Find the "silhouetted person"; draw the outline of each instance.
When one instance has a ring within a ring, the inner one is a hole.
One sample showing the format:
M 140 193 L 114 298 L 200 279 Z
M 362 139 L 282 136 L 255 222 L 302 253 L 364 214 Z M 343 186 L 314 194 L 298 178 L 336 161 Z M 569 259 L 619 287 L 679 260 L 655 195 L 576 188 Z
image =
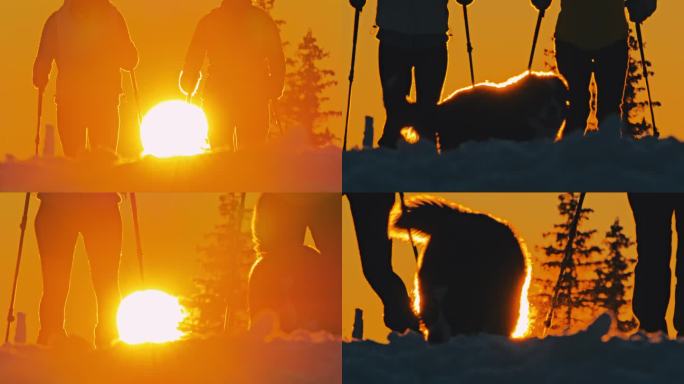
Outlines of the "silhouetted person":
M 667 334 L 667 328 L 665 317 L 670 298 L 671 278 L 670 263 L 672 252 L 672 219 L 674 215 L 678 241 L 678 245 L 676 254 L 677 262 L 675 274 L 678 282 L 675 292 L 675 303 L 674 326 L 679 333 L 684 332 L 684 194 L 664 194 L 630 193 L 629 199 L 636 225 L 638 261 L 635 271 L 635 279 L 633 303 L 633 310 L 640 323 L 640 329 L 649 332 L 656 332 L 661 331 Z
M 258 201 L 253 220 L 253 239 L 259 259 L 253 267 L 250 279 L 250 311 L 253 320 L 259 317 L 261 311 L 269 309 L 278 313 L 283 331 L 290 331 L 300 328 L 312 330 L 326 330 L 334 334 L 341 334 L 341 195 L 321 193 L 317 194 L 263 194 Z M 304 246 L 307 227 L 311 233 L 317 249 Z
M 236 147 L 242 150 L 255 147 L 266 142 L 269 126 L 269 102 L 280 97 L 284 88 L 285 60 L 278 28 L 273 19 L 263 10 L 251 4 L 251 0 L 224 0 L 221 6 L 200 20 L 188 51 L 181 79 L 181 87 L 184 93 L 194 94 L 201 76 L 206 78 L 204 105 L 210 124 L 209 140 L 213 150 Z M 205 77 L 200 75 L 206 57 L 210 63 Z
M 657 0 L 607 0 L 561 0 L 561 9 L 556 28 L 556 56 L 558 69 L 568 82 L 570 90 L 570 109 L 564 133 L 584 132 L 589 118 L 591 97 L 589 87 L 593 73 L 597 86 L 597 115 L 599 126 L 610 116 L 622 117 L 621 110 L 628 66 L 629 54 L 628 40 L 629 28 L 625 15 L 625 4 L 629 8 L 630 20 L 637 22 L 643 22 L 656 10 Z M 532 0 L 533 5 L 539 9 L 547 9 L 552 0 Z
M 350 205 L 354 223 L 364 276 L 383 303 L 384 309 L 384 324 L 393 331 L 403 332 L 409 329 L 418 330 L 418 321 L 411 308 L 411 302 L 406 287 L 401 279 L 392 269 L 392 241 L 389 237 L 388 232 L 389 216 L 395 201 L 395 193 L 351 193 L 347 195 Z
M 448 17 L 447 0 L 378 0 L 376 23 L 379 29 L 377 36 L 380 42 L 379 49 L 379 69 L 387 118 L 383 134 L 379 141 L 381 147 L 395 148 L 397 144 L 408 107 L 407 102 L 415 74 L 416 102 L 422 114 L 429 113 L 439 101 L 446 76 L 448 57 L 447 47 Z M 469 4 L 471 0 L 458 0 Z
M 86 143 L 90 144 L 90 149 L 116 152 L 119 132 L 119 97 L 122 92 L 120 69 L 131 70 L 136 67 L 138 60 L 137 50 L 131 40 L 125 20 L 116 8 L 107 0 L 66 0 L 61 8 L 50 16 L 44 27 L 39 50 L 34 66 L 33 83 L 38 89 L 45 89 L 53 62 L 57 64 L 58 72 L 56 97 L 58 128 L 64 152 L 67 157 L 79 157 L 86 149 Z
M 40 306 L 40 332 L 38 338 L 38 344 L 48 345 L 55 337 L 67 336 L 64 328 L 65 314 L 65 305 L 69 289 L 73 255 L 79 234 L 83 236 L 88 257 L 92 281 L 97 301 L 98 322 L 95 331 L 95 344 L 98 348 L 107 346 L 118 337 L 116 325 L 116 313 L 120 300 L 118 276 L 122 242 L 122 227 L 118 205 L 119 197 L 115 194 L 46 194 L 40 194 L 41 203 L 36 217 L 35 228 L 41 262 L 43 283 L 43 294 Z

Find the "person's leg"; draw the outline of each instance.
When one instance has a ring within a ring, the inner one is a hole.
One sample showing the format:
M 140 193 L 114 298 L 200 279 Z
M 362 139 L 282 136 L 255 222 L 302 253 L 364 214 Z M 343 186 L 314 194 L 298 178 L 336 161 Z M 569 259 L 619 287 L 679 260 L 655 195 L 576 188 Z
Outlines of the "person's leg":
M 678 193 L 670 195 L 670 198 L 675 210 L 675 215 L 677 236 L 676 269 L 677 284 L 675 292 L 675 303 L 674 326 L 680 334 L 677 336 L 684 336 L 684 194 Z
M 111 344 L 118 336 L 116 325 L 116 312 L 121 299 L 119 287 L 119 265 L 121 256 L 122 240 L 122 223 L 116 194 L 93 194 L 82 197 L 80 230 L 83 235 L 89 261 L 92 280 L 97 300 L 98 321 L 95 333 L 95 343 L 97 347 L 105 347 Z
M 67 205 L 63 204 L 61 195 L 44 194 L 35 221 L 35 231 L 41 263 L 43 290 L 40 306 L 40 329 L 37 344 L 47 345 L 54 336 L 66 334 L 64 328 L 64 311 L 70 283 L 70 275 L 75 245 L 78 237 L 78 233 Z
M 59 135 L 65 157 L 75 158 L 80 156 L 86 151 L 86 122 L 84 118 L 83 106 L 79 102 L 66 100 L 60 100 L 57 105 L 57 122 Z
M 246 99 L 235 103 L 236 107 L 234 109 L 236 121 L 237 149 L 243 151 L 261 147 L 265 145 L 268 137 L 269 123 L 269 102 L 261 97 L 252 97 L 243 95 Z
M 113 153 L 117 152 L 120 125 L 119 110 L 119 95 L 113 96 L 106 95 L 103 97 L 94 98 L 88 107 L 88 140 L 91 151 L 105 151 Z
M 590 93 L 589 86 L 593 69 L 592 59 L 588 53 L 568 43 L 563 42 L 556 40 L 556 56 L 558 69 L 560 73 L 568 82 L 570 93 L 570 107 L 568 113 L 564 135 L 571 134 L 575 132 L 584 132 L 590 113 Z
M 395 203 L 395 195 L 391 193 L 384 194 L 378 193 L 347 193 L 354 223 L 364 276 L 383 303 L 384 307 L 385 323 L 390 329 L 401 332 L 409 328 L 418 329 L 418 322 L 411 309 L 411 302 L 406 287 L 400 277 L 393 271 L 392 262 L 392 242 L 388 235 L 388 225 L 390 212 Z
M 635 271 L 633 310 L 640 323 L 640 328 L 648 332 L 667 331 L 665 316 L 670 297 L 670 280 L 671 272 L 669 266 L 671 254 L 671 242 L 672 238 L 671 225 L 673 210 L 664 200 L 665 196 L 661 194 L 636 194 L 629 194 L 629 199 L 636 225 L 638 262 Z
M 614 116 L 622 117 L 622 105 L 627 73 L 629 56 L 629 49 L 626 40 L 620 40 L 614 44 L 599 51 L 596 58 L 596 71 L 595 76 L 597 84 L 597 91 L 598 95 L 597 106 L 597 116 L 600 128 L 603 122 L 607 117 Z
M 437 47 L 417 51 L 414 58 L 415 66 L 416 100 L 420 118 L 419 121 L 423 121 L 425 116 L 429 116 L 434 113 L 435 109 L 441 98 L 443 88 L 447 73 L 448 57 L 448 52 L 446 43 Z
M 234 114 L 234 109 L 229 106 L 225 101 L 225 97 L 218 95 L 209 95 L 205 98 L 204 105 L 204 109 L 206 112 L 209 125 L 208 140 L 213 152 L 224 150 L 234 150 L 234 145 L 235 121 Z
M 379 64 L 381 84 L 383 93 L 383 100 L 387 116 L 383 134 L 378 143 L 382 147 L 395 148 L 399 139 L 401 129 L 404 123 L 406 116 L 406 112 L 408 105 L 407 98 L 410 94 L 412 79 L 412 65 L 405 51 L 401 49 L 381 42 L 379 50 Z

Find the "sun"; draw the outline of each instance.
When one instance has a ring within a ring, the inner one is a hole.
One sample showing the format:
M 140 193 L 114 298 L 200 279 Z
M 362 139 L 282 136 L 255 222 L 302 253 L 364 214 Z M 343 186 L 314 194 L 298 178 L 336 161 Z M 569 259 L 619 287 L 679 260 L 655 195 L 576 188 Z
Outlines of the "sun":
M 180 156 L 190 156 L 204 153 L 209 149 L 208 140 L 208 119 L 201 108 L 181 100 L 164 101 L 151 109 L 142 120 L 141 129 L 141 140 L 144 151 L 142 155 L 150 155 L 161 158 Z
M 178 329 L 180 324 L 186 316 L 185 310 L 177 298 L 158 290 L 146 290 L 135 292 L 123 299 L 119 307 L 117 315 L 117 323 L 120 340 L 128 344 L 161 343 L 179 340 L 185 334 Z

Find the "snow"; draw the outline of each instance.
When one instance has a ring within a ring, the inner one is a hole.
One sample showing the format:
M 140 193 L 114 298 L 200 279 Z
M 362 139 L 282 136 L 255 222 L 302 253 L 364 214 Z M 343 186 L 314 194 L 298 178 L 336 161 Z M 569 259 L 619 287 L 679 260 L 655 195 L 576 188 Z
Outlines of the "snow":
M 414 145 L 404 144 L 397 150 L 378 149 L 372 150 L 356 150 L 343 154 L 344 192 L 433 191 L 501 191 L 516 192 L 521 191 L 554 192 L 566 190 L 632 192 L 648 191 L 667 192 L 684 191 L 684 144 L 673 138 L 658 140 L 651 138 L 635 141 L 597 134 L 587 137 L 571 136 L 557 143 L 541 140 L 521 143 L 508 141 L 468 142 L 456 150 L 437 155 L 434 143 L 424 141 Z
M 4 383 L 128 383 L 308 383 L 341 383 L 341 341 L 329 335 L 299 332 L 288 336 L 283 336 L 267 341 L 249 336 L 235 337 L 220 337 L 190 340 L 167 344 L 134 346 L 120 344 L 110 349 L 93 351 L 83 342 L 74 339 L 49 348 L 34 346 L 0 346 L 0 381 Z
M 274 147 L 237 153 L 223 152 L 187 157 L 179 157 L 162 159 L 147 157 L 137 161 L 113 161 L 106 157 L 93 156 L 80 160 L 68 160 L 64 158 L 49 158 L 21 161 L 10 158 L 0 164 L 0 191 L 87 192 L 127 191 L 148 192 L 200 192 L 224 190 L 285 192 L 339 192 L 341 188 L 341 149 L 334 147 L 319 149 Z
M 614 338 L 606 342 L 600 340 L 610 326 L 610 318 L 605 315 L 586 331 L 573 336 L 515 341 L 499 336 L 480 335 L 455 337 L 448 344 L 429 346 L 415 333 L 402 336 L 391 334 L 389 346 L 367 341 L 359 342 L 345 342 L 343 346 L 343 371 L 345 383 L 542 383 L 621 383 L 679 383 L 684 375 L 684 347 L 680 341 L 630 341 Z

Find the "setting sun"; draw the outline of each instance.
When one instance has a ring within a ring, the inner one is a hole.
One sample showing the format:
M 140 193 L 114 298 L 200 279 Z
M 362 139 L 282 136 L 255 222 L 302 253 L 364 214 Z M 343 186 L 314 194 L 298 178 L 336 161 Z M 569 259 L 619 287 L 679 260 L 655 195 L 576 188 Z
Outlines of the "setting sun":
M 122 300 L 117 315 L 117 323 L 121 340 L 127 344 L 160 343 L 178 340 L 184 335 L 178 328 L 185 317 L 185 310 L 179 303 L 177 298 L 158 290 L 146 290 L 133 293 Z
M 160 103 L 149 111 L 143 119 L 141 127 L 141 139 L 144 150 L 144 155 L 150 155 L 161 158 L 179 156 L 190 156 L 200 154 L 208 150 L 208 123 L 206 115 L 201 108 L 181 100 L 174 100 Z

